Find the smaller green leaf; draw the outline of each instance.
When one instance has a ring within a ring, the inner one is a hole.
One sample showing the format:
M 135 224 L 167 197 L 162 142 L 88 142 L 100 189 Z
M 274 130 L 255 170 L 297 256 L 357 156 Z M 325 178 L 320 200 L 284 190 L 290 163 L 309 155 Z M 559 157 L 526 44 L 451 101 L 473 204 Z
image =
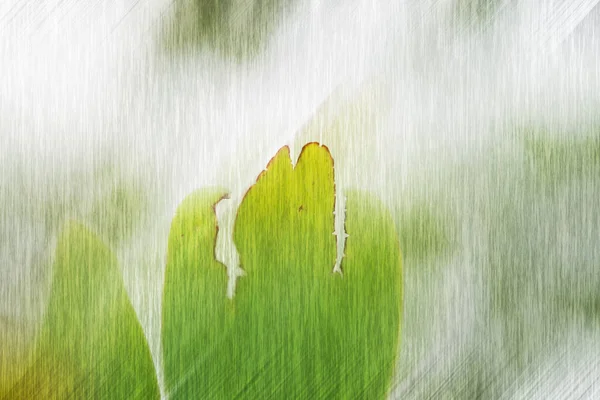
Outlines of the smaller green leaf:
M 52 288 L 48 307 L 37 343 L 33 364 L 6 396 L 7 399 L 45 398 L 52 399 L 75 398 L 115 399 L 147 399 L 160 397 L 157 380 L 150 352 L 143 331 L 125 290 L 116 258 L 108 248 L 94 234 L 78 223 L 69 222 L 59 238 L 54 262 Z

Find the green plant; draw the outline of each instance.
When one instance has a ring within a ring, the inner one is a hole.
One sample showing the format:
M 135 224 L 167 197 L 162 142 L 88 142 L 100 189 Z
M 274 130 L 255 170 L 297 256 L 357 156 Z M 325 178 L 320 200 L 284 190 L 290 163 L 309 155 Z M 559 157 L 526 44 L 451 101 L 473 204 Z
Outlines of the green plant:
M 279 151 L 246 196 L 237 214 L 235 240 L 247 275 L 238 280 L 235 299 L 227 299 L 227 269 L 213 258 L 217 226 L 214 205 L 226 194 L 224 189 L 203 189 L 189 195 L 179 206 L 171 227 L 163 299 L 162 348 L 166 391 L 170 398 L 368 398 L 383 398 L 387 393 L 397 357 L 402 307 L 402 273 L 398 239 L 391 216 L 375 198 L 363 192 L 348 192 L 346 220 L 348 236 L 342 275 L 331 270 L 335 262 L 333 161 L 326 147 L 313 144 L 306 145 L 294 169 L 287 147 Z M 119 399 L 160 397 L 156 375 L 146 340 L 126 293 L 115 256 L 101 240 L 82 225 L 69 222 L 57 243 L 52 290 L 47 312 L 29 366 L 4 398 L 82 398 Z
M 401 312 L 401 267 L 396 235 L 391 218 L 378 201 L 366 193 L 352 192 L 348 195 L 347 228 L 349 235 L 342 275 L 332 272 L 335 259 L 335 240 L 332 234 L 334 197 L 333 162 L 326 148 L 313 144 L 305 147 L 294 169 L 287 148 L 281 150 L 248 193 L 238 212 L 235 239 L 247 275 L 239 280 L 233 302 L 226 299 L 226 270 L 214 260 L 213 249 L 216 231 L 216 220 L 212 208 L 225 192 L 217 190 L 203 190 L 190 195 L 182 204 L 172 224 L 163 303 L 163 351 L 166 386 L 171 398 L 188 398 L 200 392 L 214 398 L 381 398 L 386 394 L 395 363 Z

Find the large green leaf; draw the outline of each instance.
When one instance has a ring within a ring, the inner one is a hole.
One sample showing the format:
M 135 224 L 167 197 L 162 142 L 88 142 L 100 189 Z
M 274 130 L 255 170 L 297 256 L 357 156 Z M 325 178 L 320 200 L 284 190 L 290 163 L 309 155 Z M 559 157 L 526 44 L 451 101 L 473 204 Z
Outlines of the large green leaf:
M 48 307 L 37 343 L 33 362 L 23 376 L 5 397 L 9 399 L 46 398 L 50 399 L 81 398 L 108 399 L 148 399 L 160 397 L 156 375 L 151 356 L 144 334 L 125 290 L 116 258 L 105 244 L 83 226 L 70 221 L 59 238 L 54 264 L 52 290 Z
M 283 147 L 247 194 L 238 212 L 235 231 L 235 240 L 246 275 L 238 280 L 235 299 L 226 300 L 226 270 L 213 259 L 216 224 L 213 207 L 222 195 L 222 190 L 196 192 L 183 202 L 172 225 L 163 306 L 163 351 L 166 388 L 171 398 L 310 398 L 383 398 L 388 390 L 398 351 L 402 301 L 400 253 L 392 219 L 381 203 L 366 193 L 348 192 L 346 224 L 349 235 L 342 275 L 332 272 L 335 259 L 333 161 L 327 149 L 316 144 L 308 144 L 293 169 L 288 149 Z

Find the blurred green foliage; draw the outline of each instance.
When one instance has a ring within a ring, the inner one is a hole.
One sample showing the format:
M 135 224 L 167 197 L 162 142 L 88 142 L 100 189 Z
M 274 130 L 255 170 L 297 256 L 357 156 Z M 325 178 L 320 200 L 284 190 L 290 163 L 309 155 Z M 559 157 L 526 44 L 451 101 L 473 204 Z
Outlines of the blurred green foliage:
M 286 8 L 292 5 L 293 1 L 271 0 L 255 0 L 247 1 L 225 0 L 176 0 L 174 4 L 174 11 L 162 34 L 162 40 L 167 51 L 176 53 L 206 49 L 220 54 L 225 58 L 239 61 L 251 59 L 267 44 L 269 37 L 277 26 Z
M 134 182 L 117 181 L 112 183 L 106 194 L 94 203 L 88 215 L 90 222 L 101 236 L 112 246 L 124 240 L 130 239 L 136 230 L 144 220 L 147 215 L 149 200 L 147 197 L 147 191 L 142 187 Z
M 543 182 L 548 183 L 552 182 L 556 183 L 565 182 L 570 179 L 594 176 L 600 172 L 600 138 L 596 135 L 581 139 L 571 135 L 566 138 L 558 138 L 554 139 L 542 134 L 528 136 L 525 142 L 525 148 L 527 159 L 532 169 Z
M 434 212 L 432 208 L 426 204 L 423 203 L 414 205 L 409 208 L 399 209 L 396 218 L 397 222 L 400 245 L 405 259 L 410 259 L 416 262 L 424 261 L 434 257 L 438 257 L 451 248 L 450 243 L 450 223 Z
M 474 29 L 479 29 L 484 28 L 486 24 L 490 22 L 495 13 L 498 12 L 502 3 L 502 0 L 459 0 L 454 2 L 454 13 L 459 26 Z

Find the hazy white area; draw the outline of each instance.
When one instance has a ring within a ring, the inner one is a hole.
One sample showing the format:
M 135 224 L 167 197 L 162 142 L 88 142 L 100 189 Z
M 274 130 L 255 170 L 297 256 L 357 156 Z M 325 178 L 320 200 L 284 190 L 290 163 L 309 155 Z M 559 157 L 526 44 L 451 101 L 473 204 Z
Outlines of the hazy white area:
M 377 157 L 368 165 L 346 165 L 357 186 L 368 188 L 385 201 L 398 219 L 415 204 L 427 204 L 450 226 L 452 251 L 424 259 L 405 257 L 405 309 L 401 355 L 393 398 L 596 398 L 600 392 L 600 372 L 595 361 L 600 349 L 592 337 L 600 335 L 599 313 L 586 311 L 588 302 L 597 306 L 600 286 L 600 170 L 597 159 L 590 175 L 572 177 L 544 190 L 531 170 L 524 146 L 534 129 L 560 141 L 600 137 L 600 17 L 597 1 L 499 1 L 496 11 L 483 23 L 457 18 L 456 3 L 482 0 L 328 1 L 300 0 L 282 20 L 262 53 L 252 61 L 234 64 L 207 51 L 168 57 L 158 43 L 159 28 L 172 9 L 168 0 L 85 0 L 81 1 L 3 0 L 0 9 L 0 314 L 30 330 L 42 314 L 54 241 L 63 220 L 74 216 L 95 228 L 91 210 L 118 185 L 134 182 L 146 193 L 149 206 L 132 236 L 113 244 L 123 266 L 126 286 L 146 333 L 157 365 L 159 361 L 160 298 L 169 223 L 179 202 L 194 189 L 205 186 L 248 187 L 280 146 L 292 143 L 294 135 L 336 87 L 351 87 L 359 97 L 364 83 L 376 82 L 384 93 L 369 106 L 380 110 L 376 125 L 345 138 L 354 150 L 375 143 Z M 362 154 L 348 154 L 346 160 L 361 160 Z M 556 380 L 573 389 L 561 389 Z M 97 172 L 108 166 L 108 175 Z

